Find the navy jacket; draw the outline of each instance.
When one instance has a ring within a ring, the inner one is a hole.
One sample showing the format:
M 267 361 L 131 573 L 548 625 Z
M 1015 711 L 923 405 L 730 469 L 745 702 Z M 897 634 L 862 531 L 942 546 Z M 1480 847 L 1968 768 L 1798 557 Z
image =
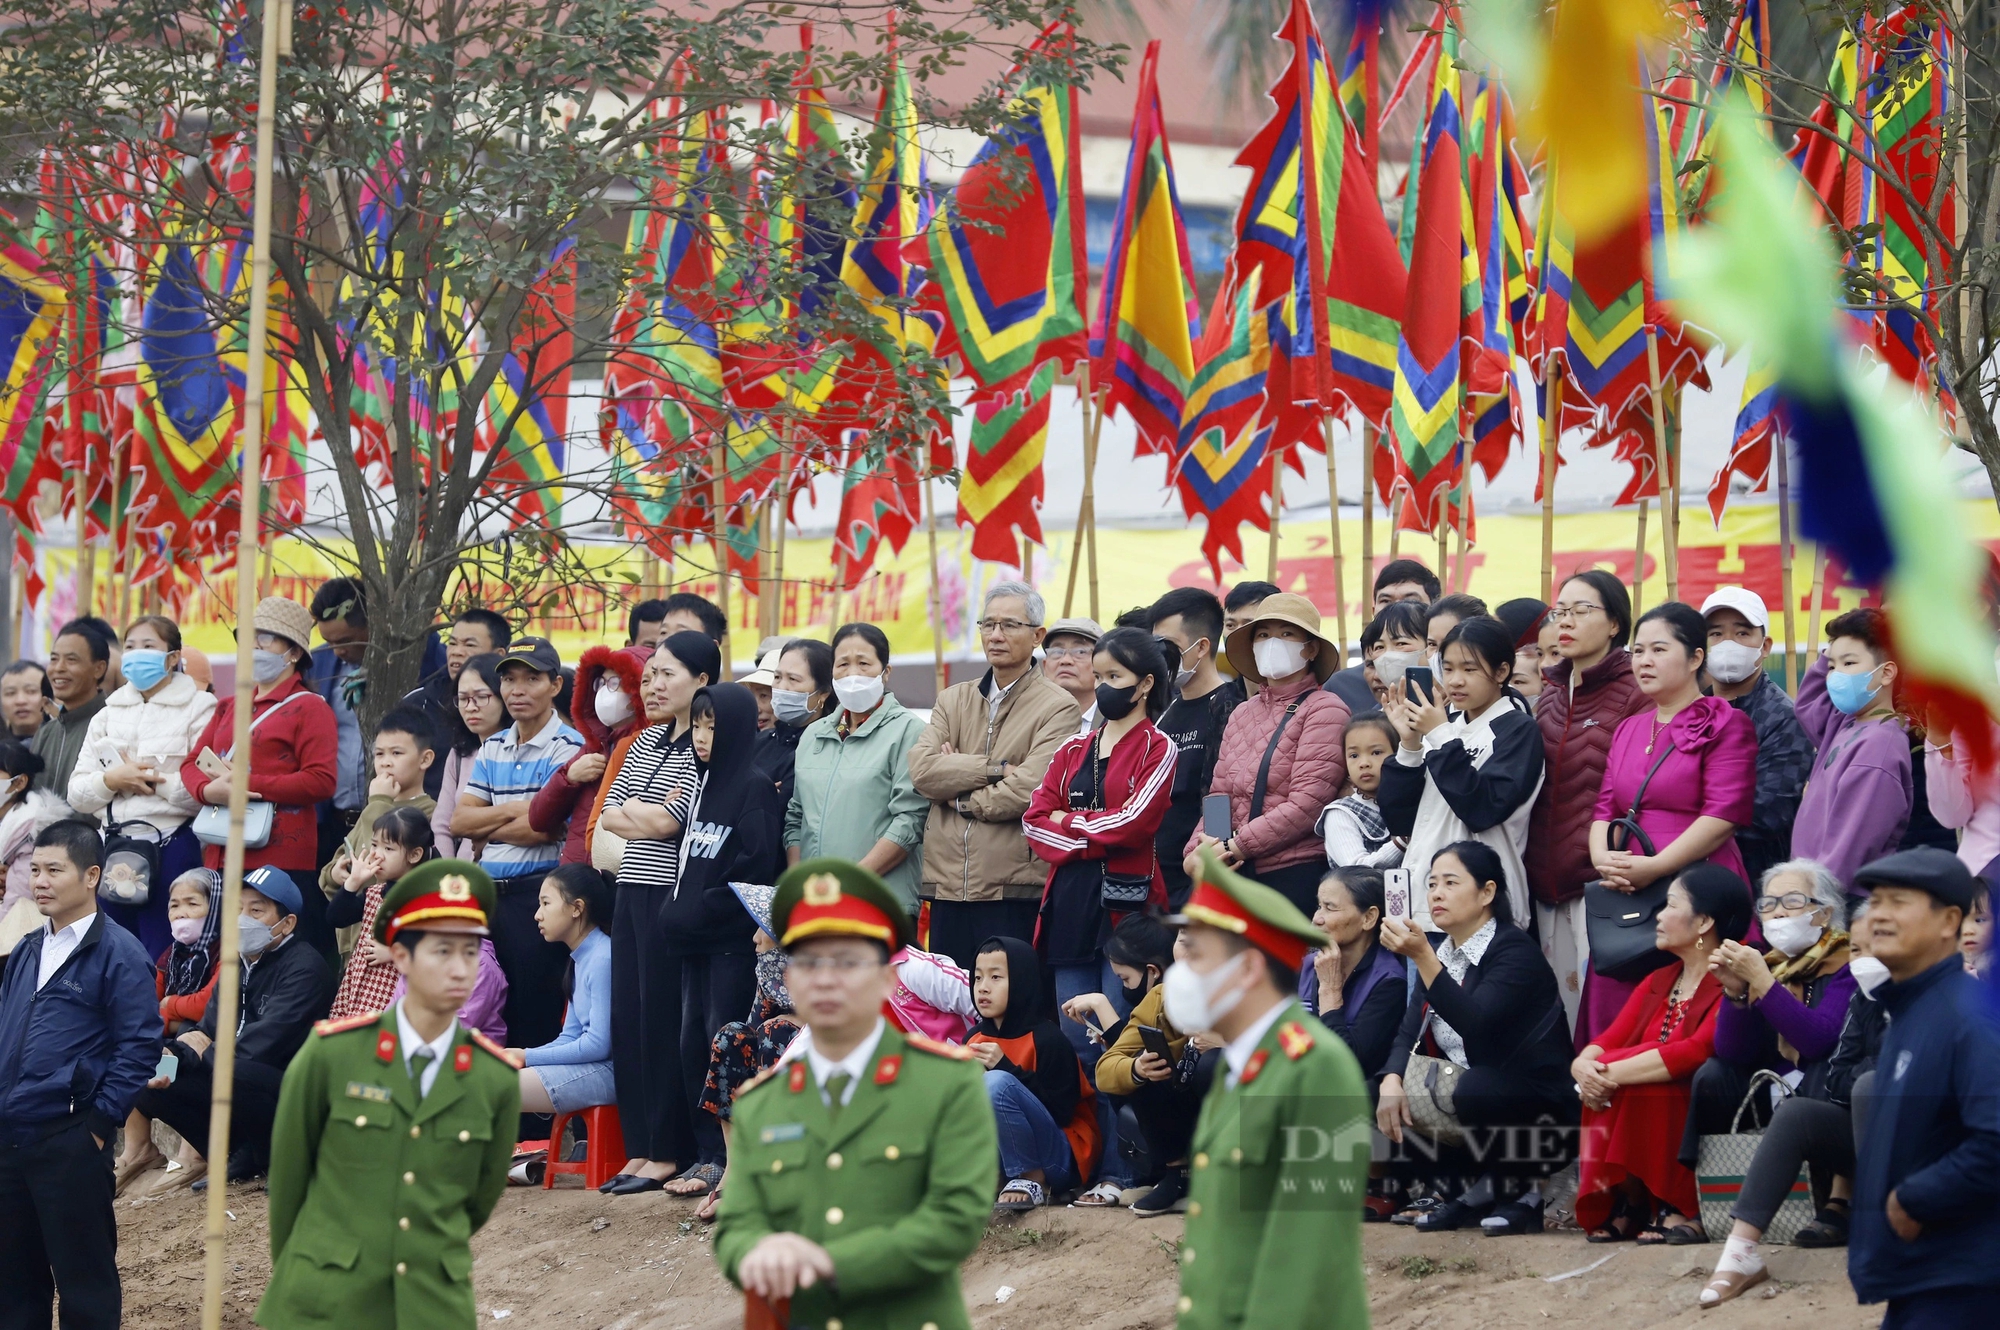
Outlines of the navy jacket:
M 435 701 L 420 697 L 432 683 L 434 676 L 444 676 L 447 669 L 445 649 L 436 633 L 426 636 L 419 671 L 420 687 L 403 698 L 403 702 L 425 711 L 435 726 L 440 724 Z M 332 647 L 323 645 L 311 651 L 307 680 L 310 687 L 337 710 L 334 695 L 334 678 L 338 663 Z M 445 753 L 452 734 L 448 728 L 440 728 L 436 737 L 439 747 L 431 767 L 426 773 L 426 792 L 435 798 L 441 790 Z M 372 771 L 371 737 L 363 733 L 363 763 Z M 332 813 L 332 800 L 328 799 L 317 806 L 317 816 L 323 821 Z M 455 683 L 451 687 L 455 706 Z M 450 718 L 456 720 L 455 708 Z
M 138 939 L 99 910 L 74 951 L 39 992 L 35 988 L 46 930 L 31 931 L 13 950 L 0 985 L 0 1138 L 15 1143 L 35 1140 L 62 1121 L 81 1113 L 93 1134 L 109 1142 L 155 1069 L 161 1053 L 162 1025 L 152 965 Z
M 1871 1303 L 1938 1289 L 2000 1284 L 2000 1133 L 2000 1031 L 1986 993 L 1955 955 L 1906 982 L 1888 984 L 1877 992 L 1890 1021 L 1877 1059 L 1866 1132 L 1859 1147 L 1849 1246 L 1849 1278 L 1861 1303 Z M 1884 1205 L 1892 1189 L 1906 1212 L 1925 1227 L 1914 1242 L 1903 1242 L 1889 1225 Z

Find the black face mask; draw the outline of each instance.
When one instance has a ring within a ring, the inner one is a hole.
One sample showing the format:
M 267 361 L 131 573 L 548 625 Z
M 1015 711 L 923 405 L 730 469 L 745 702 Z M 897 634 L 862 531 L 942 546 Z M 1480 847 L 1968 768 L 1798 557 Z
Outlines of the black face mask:
M 1135 1009 L 1150 989 L 1148 985 L 1143 982 L 1137 986 L 1122 986 L 1122 993 L 1128 1010 Z
M 1128 715 L 1136 704 L 1137 684 L 1121 688 L 1100 682 L 1096 689 L 1096 705 L 1101 716 L 1108 720 L 1119 720 Z

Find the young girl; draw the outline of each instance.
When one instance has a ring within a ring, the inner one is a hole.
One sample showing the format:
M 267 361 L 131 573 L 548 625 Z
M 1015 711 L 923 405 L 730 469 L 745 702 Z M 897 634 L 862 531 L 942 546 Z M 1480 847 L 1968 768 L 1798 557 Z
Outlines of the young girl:
M 776 1063 L 801 1029 L 785 980 L 785 956 L 774 940 L 771 927 L 771 908 L 775 887 L 732 882 L 732 891 L 755 926 L 757 996 L 746 1020 L 723 1024 L 711 1041 L 709 1068 L 700 1099 L 700 1109 L 718 1120 L 725 1145 L 725 1176 L 733 1099 L 743 1086 Z M 697 1218 L 705 1221 L 714 1219 L 724 1187 L 720 1181 L 697 1209 Z
M 1371 710 L 1350 719 L 1344 737 L 1347 773 L 1354 792 L 1327 805 L 1316 830 L 1324 836 L 1329 864 L 1335 867 L 1390 868 L 1401 863 L 1405 843 L 1390 834 L 1377 801 L 1384 764 L 1393 758 L 1399 735 L 1385 713 Z
M 609 938 L 601 926 L 609 921 L 613 896 L 610 884 L 600 871 L 584 863 L 566 863 L 551 872 L 540 885 L 536 923 L 544 939 L 570 948 L 572 965 L 567 985 L 569 1001 L 562 1032 L 555 1040 L 535 1048 L 511 1050 L 521 1056 L 520 1087 L 522 1110 L 529 1113 L 568 1113 L 616 1101 L 611 1066 L 611 972 Z M 482 954 L 482 974 L 487 963 Z
M 1976 977 L 1983 977 L 1990 967 L 1994 930 L 1993 912 L 1989 890 L 1982 886 L 1975 896 L 1971 909 L 1966 913 L 1960 935 L 1960 948 L 1966 971 Z
M 1023 1211 L 1047 1204 L 1050 1193 L 1085 1183 L 1092 1173 L 1100 1143 L 1094 1091 L 1067 1037 L 1045 1010 L 1043 969 L 1032 947 L 1019 939 L 995 937 L 980 943 L 972 979 L 973 1000 L 981 1018 L 966 1044 L 986 1069 L 985 1082 L 998 1125 L 1000 1163 L 1008 1181 L 996 1201 L 997 1210 Z
M 173 941 L 156 961 L 156 987 L 165 1033 L 169 1038 L 198 1023 L 205 1011 L 213 989 L 219 952 L 221 873 L 198 867 L 178 876 L 169 887 L 166 915 Z M 121 1191 L 138 1175 L 163 1159 L 152 1143 L 150 1120 L 134 1109 L 127 1117 L 123 1150 L 115 1168 L 115 1188 Z M 201 1157 L 184 1141 L 180 1157 L 184 1167 Z
M 373 940 L 373 922 L 388 883 L 394 882 L 435 853 L 435 835 L 427 815 L 415 806 L 392 809 L 375 823 L 371 844 L 354 863 L 345 887 L 329 901 L 326 914 L 327 925 L 336 929 L 359 923 L 359 938 L 345 965 L 329 1016 L 334 1020 L 386 1008 L 393 999 L 399 980 L 387 947 Z
M 28 790 L 31 779 L 43 770 L 43 760 L 17 739 L 0 739 L 0 818 L 0 869 L 4 869 L 5 883 L 4 897 L 0 897 L 0 915 L 13 908 L 17 902 L 30 899 L 29 863 L 39 823 L 56 820 L 57 810 L 52 804 L 43 818 L 31 803 Z
M 1409 838 L 1403 860 L 1413 883 L 1428 882 L 1431 858 L 1446 845 L 1470 839 L 1489 845 L 1501 856 L 1514 920 L 1529 918 L 1529 902 L 1522 853 L 1528 822 L 1546 768 L 1543 738 L 1528 705 L 1507 687 L 1514 665 L 1514 637 L 1496 618 L 1476 616 L 1459 621 L 1444 637 L 1433 697 L 1405 682 L 1397 686 L 1387 713 L 1401 735 L 1395 759 L 1385 764 L 1378 795 L 1389 830 Z M 1426 925 L 1421 895 L 1411 901 Z

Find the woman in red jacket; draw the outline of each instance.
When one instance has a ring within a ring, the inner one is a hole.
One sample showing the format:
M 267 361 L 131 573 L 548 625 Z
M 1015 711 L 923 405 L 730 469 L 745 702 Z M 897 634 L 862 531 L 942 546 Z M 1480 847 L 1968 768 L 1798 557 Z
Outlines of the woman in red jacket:
M 1581 1172 L 1575 1214 L 1591 1242 L 1698 1243 L 1708 1240 L 1701 1227 L 1693 1172 L 1677 1158 L 1689 1106 L 1691 1077 L 1711 1057 L 1721 989 L 1708 964 L 1722 940 L 1741 941 L 1751 921 L 1748 886 L 1731 870 L 1705 861 L 1685 869 L 1674 882 L 1656 924 L 1655 945 L 1676 957 L 1639 984 L 1609 1028 L 1574 1060 L 1571 1070 L 1583 1102 Z
M 286 598 L 268 597 L 259 602 L 254 615 L 253 694 L 249 778 L 250 798 L 275 804 L 269 837 L 261 847 L 245 849 L 244 872 L 269 865 L 296 876 L 317 876 L 316 804 L 332 797 L 336 787 L 337 724 L 331 707 L 303 678 L 310 667 L 309 643 L 313 620 L 306 608 Z M 228 804 L 231 781 L 227 771 L 212 777 L 200 764 L 205 749 L 229 765 L 234 734 L 234 695 L 223 697 L 181 768 L 182 783 L 199 803 L 221 806 Z M 321 891 L 307 890 L 298 931 L 320 951 L 331 953 L 332 935 L 324 923 L 325 896 Z M 208 868 L 222 868 L 223 846 L 208 845 L 203 856 Z
M 1124 990 L 1104 956 L 1104 945 L 1120 918 L 1133 910 L 1164 906 L 1167 893 L 1155 850 L 1155 834 L 1170 805 L 1177 747 L 1153 723 L 1167 705 L 1172 676 L 1156 643 L 1142 630 L 1120 627 L 1102 637 L 1093 656 L 1099 729 L 1067 739 L 1057 750 L 1022 819 L 1030 847 L 1051 866 L 1040 908 L 1036 942 L 1053 971 L 1058 1006 L 1083 993 L 1109 993 L 1122 1018 L 1130 1011 L 1118 996 Z M 1084 1026 L 1064 1014 L 1061 1027 L 1085 1065 L 1093 1065 L 1099 1051 Z

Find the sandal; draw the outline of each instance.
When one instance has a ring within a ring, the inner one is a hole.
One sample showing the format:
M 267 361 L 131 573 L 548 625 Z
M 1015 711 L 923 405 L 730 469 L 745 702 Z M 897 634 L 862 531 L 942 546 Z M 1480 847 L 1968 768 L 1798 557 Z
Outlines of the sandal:
M 1845 1201 L 1830 1201 L 1827 1207 L 1819 1210 L 1813 1221 L 1801 1228 L 1792 1240 L 1793 1245 L 1806 1248 L 1827 1248 L 1844 1247 L 1848 1244 L 1850 1221 L 1850 1208 Z
M 995 1212 L 1024 1212 L 1046 1205 L 1047 1194 L 1043 1184 L 1027 1178 L 1014 1178 L 1007 1183 L 994 1205 Z M 1016 1201 L 1006 1200 L 1009 1195 L 1018 1195 L 1027 1199 Z
M 1122 1206 L 1121 1196 L 1123 1189 L 1113 1182 L 1100 1182 L 1083 1193 L 1070 1203 L 1071 1208 L 1118 1208 Z
M 708 1196 L 719 1186 L 723 1178 L 723 1168 L 719 1165 L 710 1162 L 701 1164 L 666 1183 L 663 1189 L 668 1195 L 686 1198 Z
M 1769 1276 L 1768 1266 L 1761 1265 L 1750 1273 L 1727 1272 L 1717 1271 L 1699 1295 L 1699 1306 L 1706 1309 L 1734 1299 L 1750 1288 L 1767 1280 Z
M 1635 1231 L 1631 1225 L 1636 1224 L 1638 1218 L 1622 1195 L 1615 1203 L 1612 1211 L 1603 1224 L 1585 1233 L 1586 1242 L 1592 1244 L 1620 1243 L 1635 1240 Z M 1620 1227 L 1621 1221 L 1625 1221 L 1626 1227 Z
M 1661 1217 L 1663 1240 L 1668 1246 L 1707 1245 L 1711 1240 L 1698 1220 L 1683 1218 L 1677 1223 L 1668 1223 L 1674 1216 L 1666 1215 Z

